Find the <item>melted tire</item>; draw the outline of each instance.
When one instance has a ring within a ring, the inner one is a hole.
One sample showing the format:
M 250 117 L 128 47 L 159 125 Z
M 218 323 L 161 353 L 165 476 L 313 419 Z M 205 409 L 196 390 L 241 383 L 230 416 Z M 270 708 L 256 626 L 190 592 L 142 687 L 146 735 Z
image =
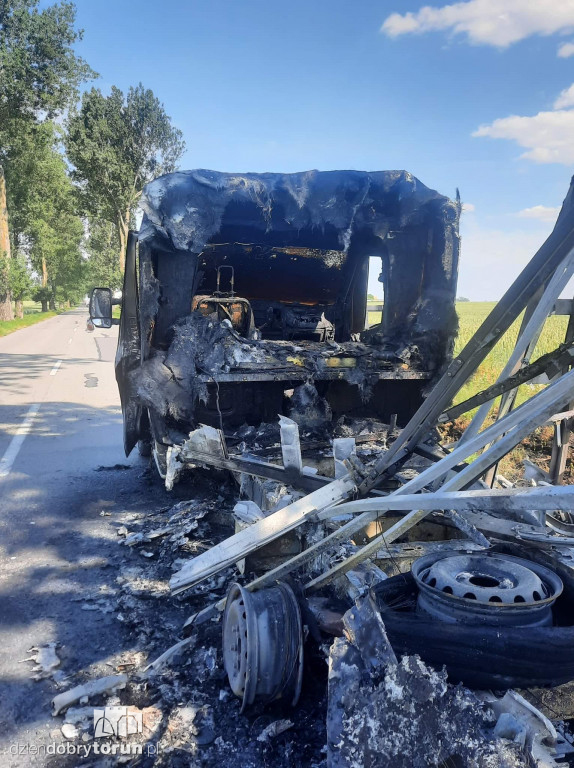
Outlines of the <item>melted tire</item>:
M 472 625 L 460 623 L 451 624 L 416 613 L 418 589 L 411 573 L 391 577 L 375 587 L 373 593 L 392 646 L 397 654 L 417 654 L 426 662 L 438 668 L 445 666 L 452 682 L 460 682 L 472 688 L 501 690 L 543 686 L 555 686 L 574 680 L 574 626 L 515 627 L 509 628 Z M 570 599 L 563 594 L 558 602 Z M 568 609 L 574 612 L 574 603 Z

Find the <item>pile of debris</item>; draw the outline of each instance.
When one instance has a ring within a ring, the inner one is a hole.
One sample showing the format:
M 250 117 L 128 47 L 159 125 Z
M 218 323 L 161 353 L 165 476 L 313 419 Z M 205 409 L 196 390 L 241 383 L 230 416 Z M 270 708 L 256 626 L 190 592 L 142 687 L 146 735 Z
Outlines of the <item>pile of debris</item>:
M 545 688 L 555 689 L 574 680 L 574 488 L 560 485 L 567 458 L 574 397 L 574 304 L 557 301 L 574 270 L 573 193 L 571 189 L 553 233 L 446 371 L 406 427 L 346 418 L 331 424 L 325 417 L 328 407 L 309 383 L 295 389 L 293 417 L 227 434 L 211 426 L 198 427 L 183 444 L 168 450 L 166 484 L 169 489 L 178 476 L 201 467 L 232 472 L 235 483 L 210 502 L 180 504 L 136 530 L 123 530 L 125 546 L 136 547 L 149 562 L 141 572 L 121 575 L 121 611 L 134 616 L 147 580 L 160 619 L 164 603 L 193 611 L 181 629 L 181 639 L 135 674 L 116 676 L 92 692 L 129 685 L 130 701 L 156 708 L 145 738 L 162 746 L 149 764 L 178 765 L 170 750 L 175 746 L 199 765 L 247 765 L 364 766 L 556 766 L 573 753 L 569 705 L 558 711 L 535 706 Z M 496 474 L 497 462 L 532 432 L 549 421 L 556 428 L 551 473 L 528 486 L 515 487 Z M 518 342 L 497 383 L 464 403 L 450 404 L 495 344 L 524 310 Z M 529 362 L 548 314 L 566 310 L 571 318 L 564 344 L 534 363 Z M 480 406 L 457 445 L 446 450 L 438 440 L 437 426 Z M 549 385 L 515 409 L 517 387 L 545 374 Z M 92 694 L 84 689 L 56 696 L 54 706 L 59 712 Z M 495 422 L 482 428 L 496 397 L 503 396 Z M 141 648 L 154 637 L 141 616 Z

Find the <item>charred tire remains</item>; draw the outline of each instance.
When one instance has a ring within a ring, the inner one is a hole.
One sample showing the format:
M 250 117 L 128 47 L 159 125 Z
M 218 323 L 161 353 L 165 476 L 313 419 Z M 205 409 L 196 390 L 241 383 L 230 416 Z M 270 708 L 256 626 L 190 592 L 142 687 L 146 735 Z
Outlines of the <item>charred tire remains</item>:
M 574 679 L 574 626 L 558 626 L 549 624 L 507 625 L 484 620 L 487 610 L 498 611 L 498 619 L 508 607 L 512 610 L 516 604 L 484 603 L 485 614 L 464 611 L 468 604 L 478 605 L 478 601 L 465 599 L 465 608 L 460 607 L 464 598 L 456 598 L 458 610 L 445 617 L 444 604 L 440 603 L 440 617 L 421 610 L 419 603 L 424 587 L 421 577 L 428 573 L 433 562 L 437 557 L 421 557 L 413 566 L 412 572 L 391 577 L 373 588 L 372 593 L 381 614 L 391 645 L 397 654 L 418 654 L 426 662 L 439 668 L 445 666 L 452 682 L 460 682 L 472 688 L 500 690 L 559 685 Z M 507 572 L 509 579 L 514 565 L 522 564 L 551 589 L 556 603 L 553 613 L 571 617 L 574 607 L 570 587 L 557 597 L 563 583 L 554 573 L 532 562 L 504 555 L 503 560 L 508 561 Z M 449 570 L 449 580 L 458 569 Z M 484 575 L 482 567 L 475 572 Z M 493 572 L 493 566 L 489 565 L 489 574 Z M 536 602 L 531 610 L 536 614 Z M 528 608 L 523 617 L 527 621 Z
M 269 702 L 279 699 L 284 699 L 293 706 L 297 703 L 301 692 L 303 665 L 303 635 L 300 609 L 293 591 L 285 584 L 279 583 L 274 587 L 252 593 L 237 584 L 233 584 L 228 593 L 223 625 L 223 655 L 225 669 L 233 692 L 242 699 L 242 710 L 256 702 Z
M 558 576 L 545 567 L 520 558 L 490 552 L 480 553 L 435 553 L 421 558 L 413 564 L 412 572 L 419 591 L 417 606 L 419 612 L 448 623 L 486 624 L 496 626 L 544 626 L 552 624 L 552 606 L 563 590 L 562 582 Z

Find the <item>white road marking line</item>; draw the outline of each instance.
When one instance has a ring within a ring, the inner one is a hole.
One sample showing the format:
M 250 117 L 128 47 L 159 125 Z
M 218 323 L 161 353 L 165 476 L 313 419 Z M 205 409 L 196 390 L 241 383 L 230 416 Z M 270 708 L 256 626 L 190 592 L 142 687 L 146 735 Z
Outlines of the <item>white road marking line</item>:
M 71 337 L 68 341 L 68 344 L 71 344 L 72 343 L 72 339 Z
M 34 420 L 40 408 L 40 403 L 31 406 L 26 415 L 24 420 L 13 437 L 9 445 L 0 462 L 0 478 L 5 477 L 9 474 L 25 439 L 32 426 Z
M 60 360 L 57 361 L 50 373 L 50 376 L 55 376 L 62 362 L 61 358 Z

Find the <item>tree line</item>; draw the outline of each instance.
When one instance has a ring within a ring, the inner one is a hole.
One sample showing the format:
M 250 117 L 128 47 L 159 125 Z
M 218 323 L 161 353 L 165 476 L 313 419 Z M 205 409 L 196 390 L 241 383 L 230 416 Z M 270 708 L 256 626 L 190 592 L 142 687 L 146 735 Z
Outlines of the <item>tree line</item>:
M 42 302 L 42 310 L 75 303 L 94 285 L 121 287 L 126 239 L 143 186 L 157 176 L 174 170 L 185 148 L 182 133 L 173 126 L 160 100 L 140 83 L 125 92 L 114 86 L 107 95 L 96 87 L 85 87 L 99 75 L 75 52 L 84 32 L 76 27 L 76 11 L 74 3 L 62 0 L 46 7 L 37 0 L 0 0 L 0 321 L 23 315 L 23 301 L 28 298 Z

